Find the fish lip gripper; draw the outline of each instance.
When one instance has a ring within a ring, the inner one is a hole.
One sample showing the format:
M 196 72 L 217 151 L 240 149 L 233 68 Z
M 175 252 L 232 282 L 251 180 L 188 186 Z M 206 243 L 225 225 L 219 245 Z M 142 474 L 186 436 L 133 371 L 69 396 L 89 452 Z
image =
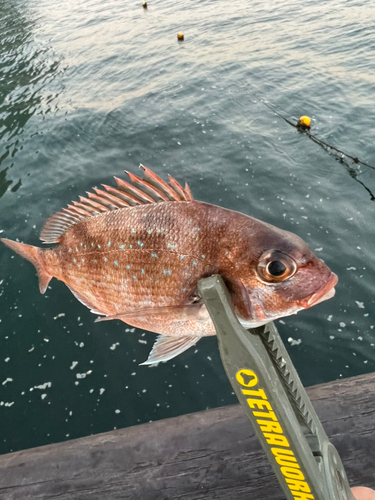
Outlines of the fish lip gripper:
M 229 294 L 223 281 L 219 274 L 198 281 L 198 289 L 216 329 L 221 357 L 226 373 L 244 411 L 249 419 L 288 500 L 300 499 L 313 500 L 354 500 L 339 454 L 328 438 L 307 394 L 277 330 L 273 323 L 253 329 L 247 330 L 241 326 L 232 308 Z

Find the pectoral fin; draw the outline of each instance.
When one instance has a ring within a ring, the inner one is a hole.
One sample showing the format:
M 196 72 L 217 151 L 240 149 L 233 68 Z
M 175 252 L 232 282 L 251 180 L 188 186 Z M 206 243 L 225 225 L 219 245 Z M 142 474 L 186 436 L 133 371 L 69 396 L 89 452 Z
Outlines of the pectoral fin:
M 149 365 L 161 362 L 164 362 L 169 360 L 180 354 L 197 343 L 197 341 L 202 337 L 194 336 L 170 337 L 159 335 L 148 358 L 145 362 L 139 365 Z
M 121 320 L 126 321 L 127 319 L 142 318 L 153 316 L 167 316 L 174 315 L 181 319 L 185 318 L 186 319 L 193 318 L 197 320 L 205 320 L 204 315 L 199 315 L 202 307 L 202 303 L 191 304 L 178 306 L 150 307 L 136 309 L 110 316 L 98 318 L 94 322 L 98 322 L 114 320 Z

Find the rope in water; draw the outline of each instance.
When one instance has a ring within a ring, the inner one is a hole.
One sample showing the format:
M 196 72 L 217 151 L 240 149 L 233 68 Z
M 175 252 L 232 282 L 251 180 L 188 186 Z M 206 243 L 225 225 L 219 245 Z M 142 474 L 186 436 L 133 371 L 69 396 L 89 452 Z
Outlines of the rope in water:
M 259 92 L 253 85 L 248 82 L 244 85 L 237 81 L 235 81 L 236 85 L 241 88 L 245 88 L 245 92 L 257 101 L 267 107 L 271 111 L 287 123 L 295 128 L 324 149 L 329 154 L 333 154 L 340 163 L 344 164 L 351 178 L 358 183 L 369 193 L 371 201 L 375 201 L 375 196 L 369 188 L 358 177 L 362 172 L 355 169 L 353 167 L 346 159 L 350 159 L 353 163 L 362 165 L 375 171 L 375 167 L 363 161 L 358 158 L 348 154 L 334 146 L 332 146 L 309 132 L 309 127 L 301 127 L 299 123 L 294 123 L 276 109 L 276 106 L 258 97 L 259 96 L 254 92 Z M 232 94 L 231 98 L 243 105 Z M 249 90 L 249 86 L 254 88 L 253 92 Z M 308 118 L 308 124 L 311 120 L 307 117 L 300 117 L 303 118 Z
M 324 148 L 328 148 L 335 151 L 341 155 L 340 160 L 346 157 L 351 159 L 354 163 L 363 165 L 371 169 L 375 170 L 375 167 L 361 160 L 356 157 L 354 157 L 347 153 L 329 144 L 310 133 L 308 129 L 301 128 L 296 124 L 292 122 L 280 113 L 275 110 L 274 106 L 262 100 L 258 99 L 259 102 L 261 102 L 278 116 L 286 122 L 292 126 L 298 129 L 302 132 L 306 134 L 310 139 Z
M 305 135 L 319 145 L 329 153 L 333 151 L 337 152 L 339 154 L 338 158 L 341 162 L 345 157 L 350 159 L 356 164 L 360 164 L 375 171 L 375 167 L 361 160 L 357 157 L 355 157 L 331 145 L 320 139 L 311 133 L 308 128 L 303 129 L 298 126 L 298 123 L 294 123 L 287 118 L 286 116 L 276 109 L 276 106 L 268 101 L 266 101 L 258 96 L 259 90 L 253 85 L 248 81 L 244 84 L 238 81 L 234 80 L 235 84 L 239 87 L 242 88 L 258 102 L 265 106 L 283 120 L 290 125 L 296 128 L 301 132 L 305 133 Z M 230 78 L 229 72 L 227 70 L 226 72 Z M 250 86 L 254 91 L 249 90 Z

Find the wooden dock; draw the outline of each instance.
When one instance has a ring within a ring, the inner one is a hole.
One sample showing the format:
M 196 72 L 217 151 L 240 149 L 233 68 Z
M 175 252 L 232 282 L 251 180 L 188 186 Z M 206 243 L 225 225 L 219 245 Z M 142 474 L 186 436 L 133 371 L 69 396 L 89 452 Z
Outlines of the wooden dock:
M 284 496 L 247 419 L 239 406 L 235 405 L 169 419 L 52 445 L 45 446 L 0 456 L 0 500 L 39 500 L 43 499 L 66 500 L 106 500 L 129 499 L 156 500 L 211 500 L 241 500 L 283 500 Z M 364 485 L 375 488 L 375 373 L 311 387 L 307 391 L 328 435 L 340 453 L 351 485 Z

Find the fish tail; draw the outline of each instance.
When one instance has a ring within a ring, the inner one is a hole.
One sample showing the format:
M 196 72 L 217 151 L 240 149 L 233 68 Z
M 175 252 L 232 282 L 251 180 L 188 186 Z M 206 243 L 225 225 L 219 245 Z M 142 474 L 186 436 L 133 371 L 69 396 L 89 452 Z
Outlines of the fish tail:
M 20 255 L 24 258 L 31 262 L 35 267 L 38 275 L 39 281 L 39 288 L 41 293 L 44 294 L 50 281 L 52 277 L 44 268 L 44 264 L 41 257 L 43 252 L 43 250 L 37 247 L 2 238 L 0 241 L 7 246 Z

